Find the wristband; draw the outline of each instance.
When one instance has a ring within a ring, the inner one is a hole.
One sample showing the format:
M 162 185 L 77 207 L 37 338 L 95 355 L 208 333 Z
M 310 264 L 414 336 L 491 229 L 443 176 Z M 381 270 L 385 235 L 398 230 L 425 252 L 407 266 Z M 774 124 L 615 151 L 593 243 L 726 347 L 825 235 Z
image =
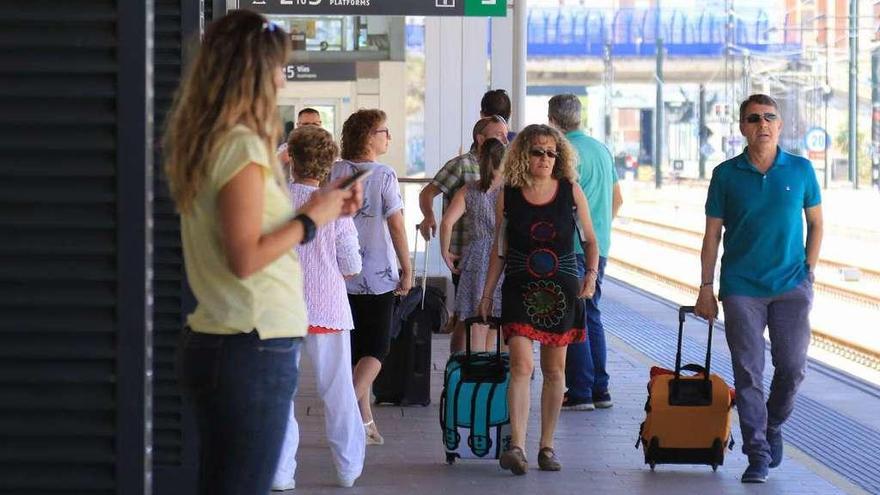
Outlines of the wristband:
M 303 228 L 303 238 L 299 244 L 303 245 L 313 240 L 316 234 L 316 224 L 310 217 L 303 213 L 300 213 L 293 218 L 294 221 L 298 221 L 302 224 Z
M 709 287 L 714 285 L 714 281 L 708 281 L 710 282 L 705 282 L 701 283 L 700 288 L 701 289 L 705 287 Z

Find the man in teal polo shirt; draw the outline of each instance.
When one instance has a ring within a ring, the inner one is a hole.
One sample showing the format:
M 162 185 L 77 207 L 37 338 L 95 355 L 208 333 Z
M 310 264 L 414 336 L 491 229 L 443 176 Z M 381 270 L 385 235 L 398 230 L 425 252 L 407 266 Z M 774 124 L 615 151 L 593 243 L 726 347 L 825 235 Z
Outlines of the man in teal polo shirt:
M 782 426 L 793 410 L 796 392 L 805 375 L 806 355 L 810 340 L 809 314 L 813 298 L 813 270 L 818 260 L 823 231 L 820 190 L 811 162 L 781 150 L 778 145 L 782 122 L 776 101 L 766 95 L 756 94 L 741 103 L 739 127 L 748 144 L 742 154 L 722 163 L 714 169 L 705 206 L 706 224 L 701 255 L 702 281 L 695 309 L 697 315 L 710 319 L 717 318 L 718 308 L 713 291 L 715 262 L 724 227 L 724 252 L 722 257 L 719 296 L 725 311 L 725 333 L 731 353 L 744 451 L 750 464 L 741 477 L 743 483 L 764 483 L 770 469 L 781 464 L 783 451 Z M 769 328 L 774 374 L 769 394 L 765 402 L 762 379 L 765 361 L 764 327 Z M 802 223 L 805 215 L 807 228 L 805 246 Z
M 604 271 L 610 246 L 611 223 L 623 201 L 611 154 L 603 144 L 580 130 L 581 114 L 581 104 L 577 96 L 570 94 L 552 96 L 548 104 L 548 118 L 551 125 L 562 131 L 578 153 L 578 182 L 587 199 L 600 254 L 594 297 L 585 301 L 588 337 L 584 343 L 568 345 L 566 360 L 566 383 L 567 391 L 564 397 L 562 408 L 566 410 L 589 410 L 612 407 L 612 402 L 609 390 L 609 376 L 606 369 L 606 344 L 599 306 Z M 580 276 L 584 275 L 584 254 L 580 242 L 575 242 L 575 251 Z

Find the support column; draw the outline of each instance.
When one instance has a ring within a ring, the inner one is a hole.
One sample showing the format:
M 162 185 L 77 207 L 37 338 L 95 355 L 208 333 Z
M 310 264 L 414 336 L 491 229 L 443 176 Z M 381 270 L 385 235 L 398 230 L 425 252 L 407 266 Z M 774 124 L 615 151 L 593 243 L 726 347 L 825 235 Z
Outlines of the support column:
M 479 107 L 480 99 L 487 88 L 488 76 L 486 69 L 488 60 L 486 49 L 487 44 L 488 24 L 485 18 L 426 17 L 425 24 L 425 166 L 427 176 L 432 176 L 448 160 L 468 150 L 472 141 L 471 131 L 474 123 L 479 117 Z
M 513 56 L 514 52 L 513 33 L 514 24 L 512 3 L 507 3 L 507 17 L 494 17 L 490 19 L 491 42 L 490 87 L 494 89 L 504 89 L 511 93 L 513 85 Z
M 513 17 L 513 58 L 512 62 L 513 72 L 513 84 L 511 93 L 512 105 L 512 115 L 511 130 L 519 132 L 524 126 L 525 120 L 525 102 L 527 78 L 526 69 L 527 35 L 527 0 L 514 0 Z

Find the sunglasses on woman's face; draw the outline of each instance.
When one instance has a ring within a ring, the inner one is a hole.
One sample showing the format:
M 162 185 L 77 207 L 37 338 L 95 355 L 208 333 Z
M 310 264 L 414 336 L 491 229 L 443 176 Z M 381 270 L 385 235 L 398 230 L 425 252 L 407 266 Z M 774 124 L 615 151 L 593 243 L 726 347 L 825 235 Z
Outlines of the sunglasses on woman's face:
M 760 114 L 756 113 L 750 114 L 746 116 L 745 121 L 752 124 L 757 123 L 763 118 L 767 123 L 777 120 L 778 115 L 774 113 L 767 112 L 767 113 Z
M 545 155 L 552 159 L 556 159 L 558 157 L 558 153 L 554 150 L 550 149 L 534 148 L 529 149 L 529 154 L 533 157 L 544 157 Z

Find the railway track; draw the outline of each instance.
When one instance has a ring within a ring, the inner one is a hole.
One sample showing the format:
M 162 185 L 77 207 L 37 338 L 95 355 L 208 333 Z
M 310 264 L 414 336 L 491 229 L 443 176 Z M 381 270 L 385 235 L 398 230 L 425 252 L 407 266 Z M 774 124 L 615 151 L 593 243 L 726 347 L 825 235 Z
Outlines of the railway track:
M 695 230 L 678 226 L 655 221 L 631 217 L 617 217 L 628 224 L 639 225 L 643 225 L 693 237 L 700 246 L 703 235 L 702 231 Z M 854 267 L 859 269 L 863 278 L 870 281 L 880 283 L 880 271 L 873 269 L 856 266 L 836 260 L 832 260 L 827 258 L 819 258 L 819 268 L 824 268 L 834 270 L 839 270 Z M 616 233 L 633 232 L 627 229 L 618 222 L 613 228 Z
M 814 286 L 814 290 L 843 301 L 849 302 L 880 311 L 880 297 L 853 289 L 826 282 L 817 277 Z M 655 236 L 640 233 L 623 226 L 616 225 L 612 228 L 616 235 L 621 235 L 647 242 L 699 257 L 701 249 L 688 244 L 666 239 L 659 239 Z M 675 226 L 669 226 L 653 222 L 631 219 L 630 222 L 648 224 L 656 228 L 661 228 L 671 231 L 686 233 L 690 235 L 695 234 L 702 238 L 702 234 Z M 830 269 L 851 266 L 839 262 L 820 259 L 819 264 Z M 866 277 L 880 281 L 880 272 L 867 269 L 859 268 Z
M 856 343 L 848 341 L 822 329 L 812 327 L 811 345 L 815 347 L 842 357 L 869 368 L 880 371 L 880 353 Z M 688 282 L 653 270 L 648 268 L 617 257 L 612 254 L 609 259 L 615 266 L 688 294 L 696 298 L 700 287 L 692 282 Z M 670 242 L 651 238 L 650 241 L 659 244 L 665 245 Z

